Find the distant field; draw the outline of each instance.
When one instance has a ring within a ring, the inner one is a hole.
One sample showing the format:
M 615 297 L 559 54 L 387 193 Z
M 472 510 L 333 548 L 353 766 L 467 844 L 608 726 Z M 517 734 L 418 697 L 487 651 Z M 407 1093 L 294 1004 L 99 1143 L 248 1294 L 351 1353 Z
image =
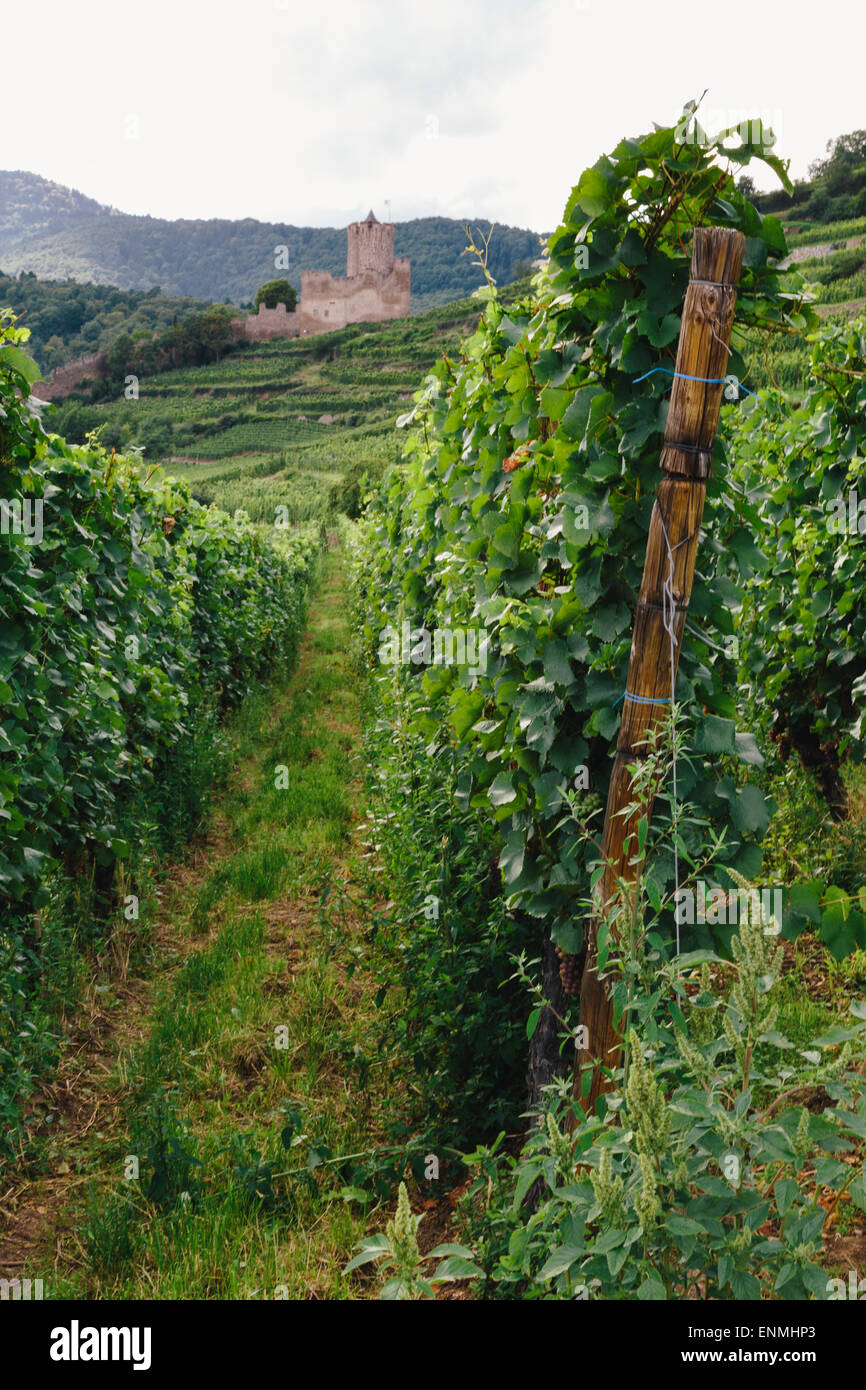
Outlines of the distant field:
M 215 502 L 231 512 L 242 507 L 255 522 L 273 522 L 277 507 L 284 506 L 294 522 L 325 515 L 334 486 L 344 477 L 384 468 L 397 454 L 396 418 L 407 406 L 427 371 L 443 351 L 454 352 L 461 338 L 474 329 L 480 310 L 477 301 L 464 300 L 409 319 L 380 324 L 354 325 L 324 337 L 248 345 L 213 365 L 185 368 L 139 381 L 139 399 L 94 403 L 67 401 L 55 412 L 54 427 L 78 442 L 97 427 L 104 442 L 119 449 L 140 448 L 144 473 L 162 472 L 185 480 L 201 502 Z
M 860 218 L 832 223 L 802 224 L 804 229 L 788 235 L 790 247 L 813 245 L 828 242 L 843 243 L 849 237 L 866 234 L 866 216 Z
M 786 233 L 790 250 L 812 247 L 820 248 L 820 252 L 799 260 L 792 266 L 810 282 L 815 305 L 824 320 L 844 320 L 862 311 L 866 289 L 866 217 L 841 222 L 805 224 L 793 215 L 789 218 L 799 230 Z M 745 354 L 750 362 L 749 386 L 762 386 L 774 383 L 785 389 L 796 389 L 804 381 L 808 360 L 808 345 L 794 337 L 788 341 L 755 342 L 752 354 Z M 860 245 L 850 248 L 848 244 L 853 239 L 860 239 Z
M 138 401 L 116 400 L 105 404 L 67 403 L 58 410 L 56 429 L 78 440 L 100 426 L 104 442 L 119 449 L 139 447 L 148 472 L 155 466 L 188 480 L 199 500 L 247 510 L 256 520 L 266 520 L 281 501 L 300 519 L 324 515 L 335 483 L 345 475 L 361 476 L 367 464 L 375 471 L 396 456 L 398 441 L 393 422 L 406 409 L 425 374 L 442 352 L 455 353 L 461 338 L 473 331 L 479 312 L 478 302 L 468 299 L 389 323 L 353 325 L 319 338 L 250 344 L 213 365 L 184 368 L 141 381 Z M 790 248 L 820 248 L 792 267 L 806 277 L 822 317 L 845 318 L 860 310 L 866 297 L 866 217 L 846 222 L 804 225 L 800 218 L 789 236 Z M 771 384 L 795 391 L 805 379 L 808 345 L 794 333 L 785 338 L 749 339 L 744 352 L 751 389 Z M 863 256 L 847 242 L 863 235 Z

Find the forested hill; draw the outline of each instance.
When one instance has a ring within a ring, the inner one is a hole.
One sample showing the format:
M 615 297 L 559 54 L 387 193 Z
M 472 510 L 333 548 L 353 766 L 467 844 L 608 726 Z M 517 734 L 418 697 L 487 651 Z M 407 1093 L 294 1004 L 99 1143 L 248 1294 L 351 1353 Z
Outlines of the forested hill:
M 80 221 L 106 215 L 115 215 L 114 210 L 77 191 L 25 171 L 0 171 L 0 247 L 21 238 L 62 231 Z
M 75 358 L 107 349 L 120 337 L 128 335 L 135 340 L 161 334 L 171 326 L 204 312 L 210 306 L 193 298 L 163 295 L 159 290 L 121 290 L 109 285 L 63 281 L 43 281 L 26 271 L 15 277 L 0 273 L 0 309 L 10 308 L 20 319 L 20 326 L 30 329 L 28 351 L 38 363 L 46 379 L 52 370 Z
M 124 214 L 32 173 L 0 171 L 0 267 L 7 275 L 29 270 L 42 279 L 87 281 L 127 289 L 149 289 L 158 285 L 164 294 L 245 304 L 274 273 L 274 247 L 287 246 L 289 255 L 288 278 L 299 288 L 302 269 L 321 269 L 345 275 L 346 228 L 312 228 L 252 220 L 170 220 Z M 465 254 L 466 237 L 462 221 L 440 217 L 427 217 L 396 224 L 395 245 L 397 256 L 408 256 L 412 263 L 412 305 L 414 311 L 463 297 L 479 283 L 479 273 Z M 496 226 L 490 245 L 489 268 L 500 284 L 513 281 L 540 252 L 539 234 L 525 229 Z M 490 223 L 472 223 L 487 233 Z
M 861 129 L 840 136 L 828 143 L 825 156 L 814 161 L 810 166 L 808 180 L 797 180 L 790 194 L 781 188 L 769 193 L 755 193 L 753 179 L 746 175 L 740 182 L 743 191 L 753 198 L 761 213 L 776 213 L 791 220 L 804 218 L 812 222 L 833 223 L 866 216 L 866 130 Z

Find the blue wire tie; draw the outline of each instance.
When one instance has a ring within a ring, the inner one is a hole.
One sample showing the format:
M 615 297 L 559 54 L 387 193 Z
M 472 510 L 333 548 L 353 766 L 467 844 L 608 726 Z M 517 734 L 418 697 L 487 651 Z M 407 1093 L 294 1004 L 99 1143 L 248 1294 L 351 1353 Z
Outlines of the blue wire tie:
M 655 367 L 634 380 L 634 385 L 658 372 L 668 374 L 675 378 L 685 379 L 706 384 L 728 384 L 728 378 L 701 378 L 681 373 L 662 367 Z M 756 393 L 747 388 L 737 379 L 737 389 L 757 398 Z
M 670 702 L 671 697 L 660 698 L 646 697 L 635 695 L 627 690 L 625 690 L 614 703 L 612 707 L 615 709 L 618 704 L 627 696 L 635 703 L 647 705 L 660 704 L 665 704 Z

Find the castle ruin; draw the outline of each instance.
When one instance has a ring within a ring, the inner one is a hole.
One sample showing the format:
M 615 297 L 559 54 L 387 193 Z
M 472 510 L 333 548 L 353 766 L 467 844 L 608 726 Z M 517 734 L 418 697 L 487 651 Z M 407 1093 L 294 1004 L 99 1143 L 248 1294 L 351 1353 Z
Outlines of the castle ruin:
M 301 271 L 301 299 L 292 313 L 282 303 L 271 309 L 260 304 L 257 314 L 232 320 L 235 338 L 256 341 L 321 334 L 353 323 L 394 319 L 408 316 L 410 311 L 410 263 L 408 258 L 394 258 L 394 223 L 380 223 L 371 210 L 365 221 L 348 225 L 347 266 L 345 277 L 336 277 L 325 271 Z

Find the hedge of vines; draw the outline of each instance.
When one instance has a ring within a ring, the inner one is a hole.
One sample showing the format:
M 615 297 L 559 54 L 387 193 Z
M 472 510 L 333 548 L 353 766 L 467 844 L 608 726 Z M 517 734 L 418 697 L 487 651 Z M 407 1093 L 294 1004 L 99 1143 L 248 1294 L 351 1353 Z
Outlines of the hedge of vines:
M 755 698 L 771 715 L 773 736 L 785 752 L 796 750 L 820 775 L 829 800 L 839 801 L 839 756 L 849 751 L 861 759 L 866 748 L 866 617 L 861 600 L 866 578 L 866 318 L 847 324 L 824 327 L 813 335 L 807 386 L 799 402 L 771 389 L 741 415 L 731 429 L 732 461 L 764 558 L 760 581 L 750 585 L 741 629 L 747 640 L 745 671 Z
M 301 629 L 305 592 L 316 541 L 308 535 L 278 549 L 247 524 L 194 502 L 182 485 L 147 486 L 135 462 L 95 448 L 73 448 L 47 430 L 28 398 L 35 370 L 20 346 L 21 330 L 6 330 L 0 360 L 0 494 L 7 503 L 22 502 L 24 525 L 16 529 L 14 510 L 0 540 L 3 626 L 0 635 L 0 751 L 0 901 L 35 904 L 46 861 L 88 850 L 105 860 L 126 851 L 117 827 L 124 807 L 154 786 L 161 765 L 188 730 L 195 709 L 210 700 L 221 710 L 236 704 L 257 681 L 292 660 Z
M 419 662 L 410 666 L 423 685 L 427 704 L 415 718 L 430 740 L 454 738 L 462 745 L 457 801 L 495 816 L 501 841 L 500 865 L 508 903 L 549 924 L 553 941 L 570 954 L 581 950 L 584 923 L 573 914 L 575 895 L 585 890 L 595 849 L 585 836 L 582 809 L 604 804 L 628 663 L 632 622 L 658 473 L 670 378 L 658 375 L 635 381 L 654 366 L 673 366 L 695 225 L 738 227 L 747 238 L 729 371 L 746 380 L 745 352 L 773 331 L 800 331 L 810 323 L 797 276 L 776 268 L 786 249 L 781 223 L 759 213 L 735 187 L 734 174 L 766 152 L 747 143 L 680 143 L 672 126 L 623 142 L 582 174 L 550 243 L 549 266 L 536 278 L 530 295 L 504 309 L 492 284 L 479 293 L 487 301 L 477 332 L 464 343 L 460 360 L 439 362 L 403 423 L 409 431 L 404 465 L 391 473 L 370 502 L 360 560 L 365 639 L 373 663 L 383 627 L 477 629 L 483 634 L 487 668 Z M 742 517 L 742 490 L 728 485 L 721 442 L 708 495 L 687 643 L 681 656 L 676 697 L 693 722 L 689 764 L 680 768 L 679 794 L 694 810 L 679 829 L 685 858 L 700 863 L 710 836 L 721 837 L 709 881 L 728 887 L 725 864 L 756 880 L 761 870 L 760 840 L 772 809 L 750 774 L 763 760 L 753 735 L 737 727 L 737 669 L 726 648 L 745 581 L 766 563 Z M 657 909 L 673 877 L 668 811 L 658 805 L 651 891 Z M 732 928 L 694 927 L 692 946 L 726 945 Z M 579 767 L 587 768 L 588 788 L 572 792 Z
M 741 689 L 783 762 L 796 757 L 813 773 L 836 819 L 848 816 L 848 800 L 841 773 L 843 759 L 861 763 L 866 749 L 866 624 L 862 600 L 866 579 L 866 319 L 824 327 L 810 335 L 810 362 L 806 386 L 799 399 L 769 389 L 729 423 L 732 486 L 738 493 L 737 512 L 759 543 L 754 573 L 746 584 L 740 624 Z M 787 934 L 794 935 L 809 921 L 838 959 L 866 943 L 863 878 L 837 872 L 834 883 L 817 879 L 792 883 L 786 904 Z

